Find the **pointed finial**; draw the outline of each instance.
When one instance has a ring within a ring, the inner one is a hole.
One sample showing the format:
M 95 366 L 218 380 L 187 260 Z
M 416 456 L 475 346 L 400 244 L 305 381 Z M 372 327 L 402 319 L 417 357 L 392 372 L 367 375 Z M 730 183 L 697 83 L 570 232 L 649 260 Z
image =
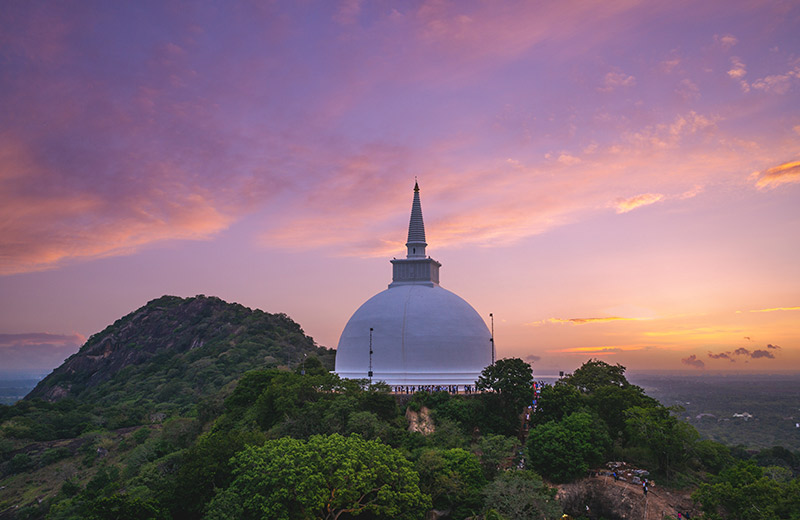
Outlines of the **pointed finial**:
M 408 239 L 406 244 L 408 251 L 407 258 L 425 257 L 425 247 L 426 247 L 424 226 L 421 207 L 418 183 L 415 176 L 415 183 L 414 192 L 411 215 L 409 226 Z

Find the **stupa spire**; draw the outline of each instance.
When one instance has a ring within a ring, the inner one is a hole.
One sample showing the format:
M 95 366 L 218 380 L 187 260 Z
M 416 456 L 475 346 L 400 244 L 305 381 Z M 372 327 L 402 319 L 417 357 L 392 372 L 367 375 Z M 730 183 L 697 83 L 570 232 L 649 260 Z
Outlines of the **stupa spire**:
M 425 249 L 427 245 L 425 238 L 425 233 L 420 200 L 418 183 L 415 179 L 414 193 L 409 226 L 407 244 L 407 258 L 426 258 Z
M 414 194 L 408 232 L 407 251 L 407 259 L 392 259 L 393 271 L 393 280 L 389 287 L 412 284 L 419 284 L 434 286 L 439 284 L 439 273 L 440 263 L 426 255 L 425 249 L 427 245 L 425 239 L 425 233 L 419 194 L 419 186 L 415 179 Z

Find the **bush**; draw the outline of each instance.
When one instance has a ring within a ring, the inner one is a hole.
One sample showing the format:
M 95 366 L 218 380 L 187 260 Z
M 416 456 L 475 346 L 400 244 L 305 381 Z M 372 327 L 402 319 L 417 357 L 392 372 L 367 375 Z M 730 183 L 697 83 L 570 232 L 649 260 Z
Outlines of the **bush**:
M 18 453 L 13 457 L 9 463 L 8 467 L 11 474 L 15 474 L 24 472 L 32 468 L 34 465 L 32 458 L 26 453 Z
M 51 448 L 44 451 L 40 458 L 40 464 L 44 466 L 52 464 L 60 460 L 70 457 L 71 453 L 69 449 L 65 447 L 60 447 L 56 448 Z
M 561 421 L 552 421 L 532 429 L 528 441 L 528 456 L 533 468 L 547 478 L 555 482 L 568 482 L 586 475 L 590 467 L 601 463 L 611 443 L 602 421 L 585 412 L 578 412 L 567 416 Z

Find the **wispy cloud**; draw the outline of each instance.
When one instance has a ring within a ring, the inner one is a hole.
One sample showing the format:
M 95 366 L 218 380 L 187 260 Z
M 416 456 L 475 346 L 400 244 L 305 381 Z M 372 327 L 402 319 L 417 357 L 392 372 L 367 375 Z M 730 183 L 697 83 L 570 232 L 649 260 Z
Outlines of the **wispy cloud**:
M 635 321 L 639 318 L 629 318 L 613 316 L 608 317 L 580 318 L 560 319 L 562 318 L 551 318 L 546 321 L 553 323 L 584 324 L 591 323 L 599 323 L 619 321 Z
M 602 86 L 597 89 L 603 92 L 610 92 L 618 88 L 632 87 L 636 85 L 636 78 L 632 75 L 627 74 L 620 72 L 613 71 L 607 73 L 604 77 Z
M 737 313 L 745 312 L 756 313 L 780 312 L 783 311 L 800 311 L 800 307 L 774 307 L 776 308 L 771 308 L 757 309 L 745 311 L 737 311 Z
M 80 346 L 86 341 L 85 337 L 79 334 L 24 333 L 20 334 L 0 334 L 0 353 L 3 359 L 3 368 L 7 370 L 22 370 L 41 371 L 50 370 L 57 367 L 68 357 L 76 352 Z
M 679 83 L 675 90 L 676 94 L 677 94 L 682 98 L 686 100 L 692 100 L 700 98 L 700 90 L 697 84 L 688 78 L 683 78 Z
M 800 65 L 795 64 L 793 68 L 785 73 L 773 74 L 754 80 L 751 84 L 752 88 L 769 93 L 778 94 L 785 94 L 791 89 L 794 82 L 800 79 Z
M 729 49 L 734 46 L 738 43 L 738 39 L 734 36 L 730 34 L 726 34 L 724 35 L 714 35 L 714 41 L 720 46 L 724 49 Z
M 24 333 L 20 334 L 0 334 L 0 348 L 20 347 L 24 347 L 40 345 L 61 346 L 72 348 L 85 342 L 86 338 L 82 335 L 76 333 L 70 334 L 33 333 Z
M 745 63 L 738 57 L 731 57 L 731 67 L 727 72 L 729 77 L 739 82 L 742 91 L 746 93 L 750 91 L 750 85 L 745 78 L 747 74 L 747 69 Z
M 644 350 L 648 347 L 641 345 L 619 345 L 607 346 L 604 345 L 600 346 L 572 347 L 560 349 L 555 349 L 548 351 L 554 353 L 590 356 L 595 355 L 599 356 L 606 355 L 613 355 L 618 353 Z
M 695 197 L 704 191 L 704 186 L 698 185 L 683 193 L 678 197 L 681 199 L 689 199 Z
M 566 153 L 562 153 L 558 158 L 558 162 L 567 165 L 573 165 L 578 164 L 582 162 L 580 158 Z
M 626 213 L 635 209 L 641 207 L 653 204 L 663 199 L 664 195 L 656 193 L 644 193 L 627 199 L 623 198 L 617 199 L 614 204 L 616 208 L 616 212 L 619 214 Z
M 730 61 L 731 61 L 731 68 L 727 72 L 728 76 L 734 79 L 740 79 L 744 77 L 747 73 L 746 65 L 744 63 L 739 57 L 732 57 Z
M 339 10 L 334 16 L 334 20 L 339 23 L 345 25 L 349 25 L 356 22 L 361 11 L 362 0 L 343 0 L 339 5 Z
M 784 184 L 795 183 L 800 182 L 800 161 L 790 161 L 768 169 L 762 172 L 756 172 L 751 175 L 751 179 L 757 180 L 755 184 L 758 189 L 772 189 Z

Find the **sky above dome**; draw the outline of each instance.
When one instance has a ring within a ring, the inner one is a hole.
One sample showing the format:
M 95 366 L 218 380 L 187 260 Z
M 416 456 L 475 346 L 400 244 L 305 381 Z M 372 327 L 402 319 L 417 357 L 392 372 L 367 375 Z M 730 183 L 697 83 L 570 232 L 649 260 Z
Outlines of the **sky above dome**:
M 109 323 L 162 294 L 210 295 L 292 317 L 321 345 L 333 347 L 354 309 L 391 282 L 390 258 L 403 256 L 414 181 L 419 178 L 429 254 L 442 263 L 441 285 L 468 300 L 487 321 L 493 313 L 498 356 L 526 358 L 540 374 L 573 369 L 591 357 L 622 364 L 631 370 L 744 371 L 800 371 L 800 11 L 796 1 L 398 2 L 379 1 L 229 2 L 5 1 L 0 12 L 0 357 L 4 369 L 51 369 Z

